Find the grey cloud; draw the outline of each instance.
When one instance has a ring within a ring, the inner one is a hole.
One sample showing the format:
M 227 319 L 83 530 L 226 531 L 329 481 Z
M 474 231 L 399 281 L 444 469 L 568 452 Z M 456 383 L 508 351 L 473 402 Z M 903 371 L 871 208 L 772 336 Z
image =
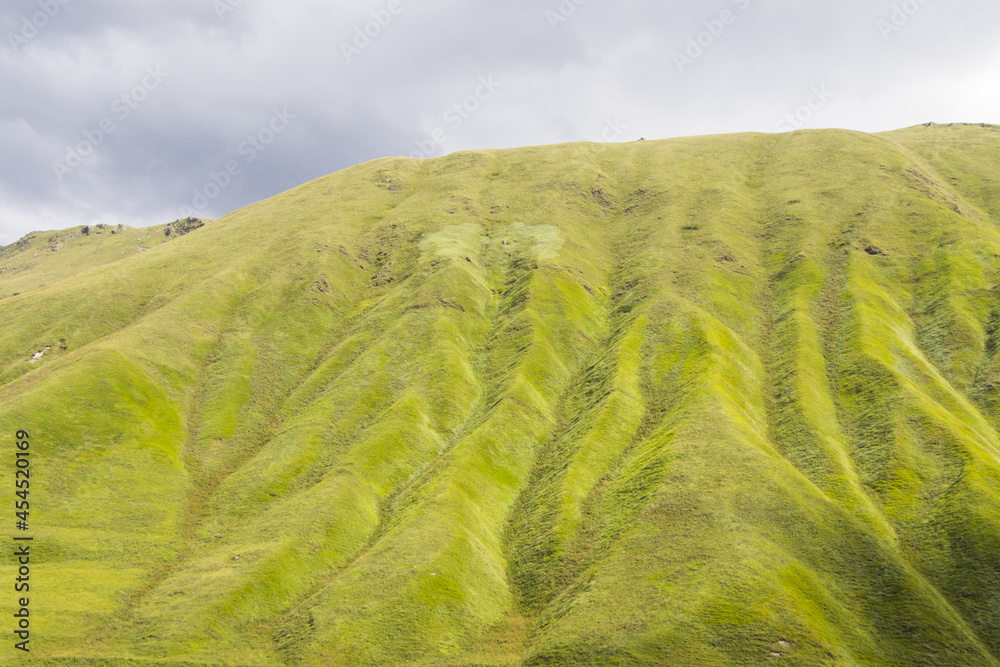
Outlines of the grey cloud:
M 497 4 L 452 0 L 398 0 L 402 10 L 348 63 L 341 50 L 377 14 L 384 18 L 388 0 L 338 4 L 317 1 L 221 0 L 234 6 L 220 18 L 212 0 L 69 0 L 25 46 L 13 49 L 7 35 L 40 10 L 39 0 L 15 0 L 0 7 L 0 243 L 9 243 L 30 230 L 100 221 L 147 224 L 168 219 L 231 160 L 244 160 L 239 145 L 266 125 L 273 109 L 287 107 L 297 119 L 207 205 L 204 213 L 214 217 L 341 168 L 381 156 L 410 154 L 436 128 L 447 130 L 435 153 L 474 147 L 501 147 L 598 138 L 609 123 L 619 127 L 614 140 L 749 130 L 774 131 L 776 121 L 805 102 L 812 86 L 825 85 L 836 94 L 806 125 L 875 131 L 931 120 L 1000 121 L 997 96 L 976 83 L 990 77 L 1000 62 L 994 34 L 1000 8 L 987 0 L 929 0 L 886 40 L 878 27 L 904 0 L 654 2 L 650 0 L 508 0 Z M 479 78 L 493 74 L 504 84 L 456 129 L 444 121 L 444 113 L 475 92 Z M 727 8 L 737 16 L 683 73 L 674 58 Z M 115 130 L 61 181 L 52 167 L 108 118 Z M 122 119 L 111 104 L 140 85 L 147 67 L 160 65 L 170 74 Z M 563 18 L 553 27 L 549 11 Z

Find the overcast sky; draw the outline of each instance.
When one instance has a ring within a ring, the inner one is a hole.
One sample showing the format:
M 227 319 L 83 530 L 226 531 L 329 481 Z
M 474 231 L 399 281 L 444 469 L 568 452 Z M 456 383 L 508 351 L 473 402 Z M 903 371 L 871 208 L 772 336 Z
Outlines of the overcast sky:
M 721 0 L 694 2 L 651 0 L 362 0 L 326 3 L 303 0 L 3 0 L 0 17 L 0 246 L 29 232 L 104 222 L 137 226 L 166 222 L 191 212 L 214 218 L 317 177 L 375 158 L 400 155 L 437 156 L 463 149 L 509 147 L 583 140 L 620 141 L 746 131 L 772 132 L 828 126 L 878 132 L 928 122 L 1000 122 L 1000 4 L 994 0 Z

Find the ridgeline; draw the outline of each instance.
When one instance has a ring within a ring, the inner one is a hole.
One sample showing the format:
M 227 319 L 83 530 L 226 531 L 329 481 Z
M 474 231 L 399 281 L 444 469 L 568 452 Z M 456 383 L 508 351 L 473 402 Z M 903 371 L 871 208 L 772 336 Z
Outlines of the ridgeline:
M 37 233 L 0 250 L 0 427 L 8 446 L 9 500 L 14 501 L 14 433 L 31 433 L 31 664 L 76 665 L 943 665 L 1000 665 L 1000 127 L 929 125 L 875 135 L 844 131 L 813 131 L 465 152 L 434 160 L 384 159 L 339 172 L 206 224 L 192 219 L 149 229 L 109 228 Z M 17 563 L 0 562 L 3 659 L 14 660 Z

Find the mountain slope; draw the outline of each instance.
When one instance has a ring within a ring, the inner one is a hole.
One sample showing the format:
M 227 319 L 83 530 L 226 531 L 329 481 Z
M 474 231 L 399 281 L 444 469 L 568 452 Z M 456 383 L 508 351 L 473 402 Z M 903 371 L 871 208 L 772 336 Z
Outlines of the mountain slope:
M 319 179 L 150 249 L 43 279 L 26 270 L 0 274 L 0 432 L 30 431 L 32 444 L 33 656 L 47 662 L 74 658 L 254 665 L 753 665 L 770 660 L 806 665 L 999 665 L 1000 644 L 1000 130 L 989 126 L 933 126 L 875 135 L 830 131 L 468 152 L 430 161 L 384 159 Z M 14 613 L 12 594 L 0 598 L 1 614 Z M 4 561 L 0 577 L 11 582 L 15 569 Z

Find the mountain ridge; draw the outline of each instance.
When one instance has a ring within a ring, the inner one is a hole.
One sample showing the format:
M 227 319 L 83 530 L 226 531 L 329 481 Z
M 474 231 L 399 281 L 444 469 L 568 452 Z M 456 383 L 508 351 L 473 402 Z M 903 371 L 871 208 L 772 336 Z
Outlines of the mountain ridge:
M 21 272 L 25 293 L 0 299 L 0 431 L 29 430 L 38 450 L 38 649 L 44 658 L 184 660 L 202 664 L 753 664 L 772 659 L 801 664 L 998 664 L 1000 640 L 1000 451 L 996 346 L 1000 307 L 1000 131 L 967 125 L 910 128 L 878 135 L 832 130 L 464 152 L 433 160 L 384 159 L 333 174 L 231 214 L 156 248 L 56 280 Z M 0 297 L 15 289 L 4 273 Z

